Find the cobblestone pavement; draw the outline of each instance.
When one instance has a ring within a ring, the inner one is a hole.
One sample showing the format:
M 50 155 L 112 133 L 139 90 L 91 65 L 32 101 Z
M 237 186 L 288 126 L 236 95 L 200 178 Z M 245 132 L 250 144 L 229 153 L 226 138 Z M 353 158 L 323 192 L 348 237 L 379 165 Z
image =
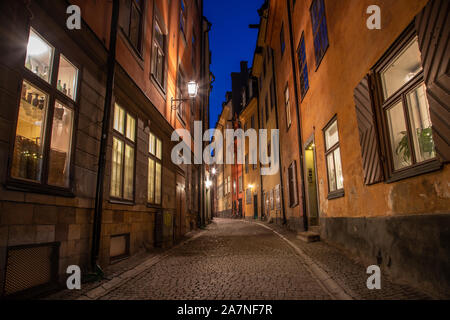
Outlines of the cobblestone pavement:
M 169 256 L 140 275 L 106 295 L 101 299 L 129 299 L 176 300 L 180 299 L 193 300 L 209 300 L 213 299 L 228 300 L 268 300 L 331 299 L 329 295 L 311 275 L 304 265 L 302 261 L 288 245 L 272 232 L 259 226 L 238 221 L 217 219 L 203 236 L 173 251 Z
M 365 273 L 368 266 L 362 264 L 359 259 L 347 252 L 323 241 L 312 243 L 306 243 L 296 238 L 296 234 L 288 231 L 281 226 L 274 224 L 263 224 L 278 232 L 292 242 L 309 257 L 323 270 L 347 293 L 357 300 L 417 300 L 442 299 L 447 297 L 433 297 L 425 293 L 406 284 L 398 283 L 386 275 L 382 273 L 381 282 L 381 290 L 368 290 L 366 283 L 369 276 Z
M 305 259 L 313 262 L 342 292 L 355 299 L 396 299 L 429 299 L 431 297 L 404 284 L 397 284 L 386 276 L 382 276 L 382 290 L 368 290 L 366 286 L 366 267 L 353 257 L 340 249 L 324 242 L 307 244 L 297 239 L 295 234 L 275 224 L 264 224 L 280 234 L 278 235 L 269 229 L 257 224 L 235 220 L 215 219 L 205 232 L 191 239 L 192 241 L 168 251 L 162 259 L 147 268 L 118 287 L 101 294 L 100 298 L 106 300 L 268 300 L 320 300 L 333 298 L 330 288 L 319 279 Z M 114 266 L 107 272 L 109 280 L 113 280 L 115 275 L 137 266 L 145 257 L 158 255 L 154 253 L 131 258 L 118 266 Z M 50 299 L 75 299 L 87 291 L 83 287 L 83 293 L 63 292 L 54 295 Z M 279 235 L 290 241 L 304 254 L 300 255 L 284 240 Z M 88 290 L 95 288 L 95 284 L 90 284 Z

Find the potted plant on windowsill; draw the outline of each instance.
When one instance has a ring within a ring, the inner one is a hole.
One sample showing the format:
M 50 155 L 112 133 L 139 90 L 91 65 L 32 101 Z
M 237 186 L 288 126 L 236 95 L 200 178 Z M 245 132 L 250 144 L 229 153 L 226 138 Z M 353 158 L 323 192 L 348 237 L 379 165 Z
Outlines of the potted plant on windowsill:
M 428 154 L 430 156 L 427 158 L 431 158 L 435 151 L 434 147 L 434 143 L 432 135 L 432 127 L 422 129 L 416 129 L 419 145 L 420 150 L 422 155 Z M 411 152 L 408 135 L 406 131 L 401 132 L 403 137 L 398 144 L 396 150 L 396 155 L 401 157 L 405 162 L 410 163 L 411 157 Z

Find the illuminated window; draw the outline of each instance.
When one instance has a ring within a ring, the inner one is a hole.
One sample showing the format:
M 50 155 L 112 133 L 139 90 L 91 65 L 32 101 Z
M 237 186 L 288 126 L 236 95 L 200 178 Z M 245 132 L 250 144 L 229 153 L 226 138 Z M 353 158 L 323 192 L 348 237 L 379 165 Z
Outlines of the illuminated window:
M 404 170 L 436 159 L 436 154 L 426 88 L 423 78 L 423 71 L 419 46 L 417 36 L 398 49 L 399 53 L 386 62 L 385 67 L 378 72 L 381 82 L 381 90 L 384 101 L 382 107 L 387 130 L 390 158 L 391 171 Z
M 32 187 L 47 186 L 54 190 L 55 188 L 70 189 L 71 173 L 74 115 L 78 78 L 78 70 L 66 57 L 61 54 L 55 57 L 55 50 L 38 32 L 31 28 L 28 41 L 24 77 L 22 84 L 19 106 L 10 177 L 20 183 L 25 183 Z M 67 79 L 66 92 L 59 90 L 58 81 L 53 81 L 52 70 L 56 69 L 59 64 L 58 79 Z M 72 71 L 62 70 L 69 65 Z
M 157 138 L 154 134 L 150 133 L 149 140 L 149 155 L 148 178 L 148 204 L 161 205 L 162 203 L 161 194 L 162 196 L 162 166 L 161 162 L 162 158 L 162 144 L 161 140 Z
M 135 158 L 136 123 L 136 119 L 128 113 L 121 107 L 117 104 L 115 104 L 114 112 L 113 141 L 112 157 L 111 180 L 110 194 L 112 198 L 130 201 L 134 200 L 134 180 Z
M 340 148 L 338 128 L 338 124 L 336 118 L 324 129 L 325 141 L 325 153 L 328 176 L 329 193 L 332 197 L 335 193 L 341 195 L 344 189 L 344 182 L 342 166 Z

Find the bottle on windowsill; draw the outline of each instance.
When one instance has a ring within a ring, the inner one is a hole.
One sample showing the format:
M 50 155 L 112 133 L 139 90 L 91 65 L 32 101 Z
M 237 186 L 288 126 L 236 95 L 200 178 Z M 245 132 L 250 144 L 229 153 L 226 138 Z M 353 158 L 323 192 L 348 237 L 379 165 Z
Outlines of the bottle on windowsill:
M 66 96 L 67 94 L 67 90 L 66 83 L 64 83 L 63 88 L 63 92 Z
M 57 89 L 60 91 L 62 91 L 61 80 L 58 80 Z

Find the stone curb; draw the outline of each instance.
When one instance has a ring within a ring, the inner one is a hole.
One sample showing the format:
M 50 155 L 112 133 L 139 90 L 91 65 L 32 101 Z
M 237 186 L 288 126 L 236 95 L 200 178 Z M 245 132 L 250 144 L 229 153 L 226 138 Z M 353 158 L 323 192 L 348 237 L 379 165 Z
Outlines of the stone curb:
M 143 262 L 134 268 L 124 272 L 113 279 L 85 293 L 75 300 L 97 300 L 119 287 L 133 278 L 139 275 L 169 256 L 172 251 L 187 244 L 203 235 L 207 231 L 203 230 L 181 243 L 171 248 L 165 252 L 156 256 L 154 256 Z
M 302 258 L 305 266 L 312 276 L 329 295 L 335 300 L 353 300 L 357 297 L 353 293 L 349 294 L 340 286 L 333 280 L 329 274 L 320 267 L 306 254 L 295 244 L 289 240 L 281 234 L 268 226 L 262 223 L 242 221 L 248 223 L 258 225 L 271 231 L 278 236 L 293 248 L 296 253 Z

